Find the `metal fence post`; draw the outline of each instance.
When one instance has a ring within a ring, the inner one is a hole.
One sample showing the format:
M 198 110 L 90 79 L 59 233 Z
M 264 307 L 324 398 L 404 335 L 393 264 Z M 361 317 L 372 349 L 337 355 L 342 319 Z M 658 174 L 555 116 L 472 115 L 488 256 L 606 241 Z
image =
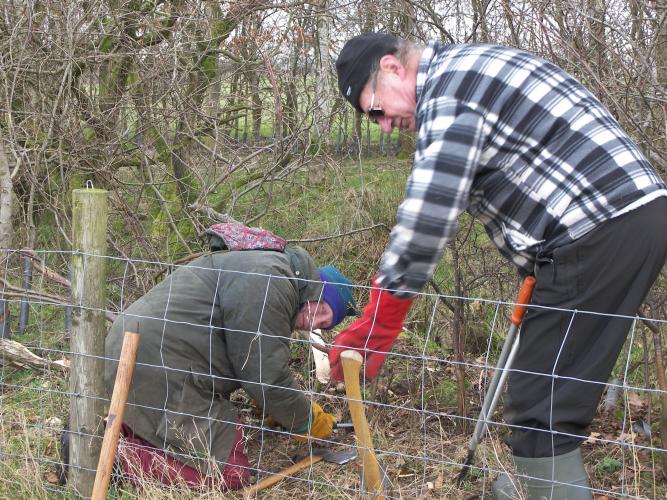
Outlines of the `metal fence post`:
M 72 228 L 72 283 L 73 311 L 71 340 L 70 407 L 70 460 L 69 483 L 80 496 L 91 497 L 98 460 L 102 442 L 105 400 L 104 381 L 104 357 L 106 290 L 106 234 L 108 213 L 107 204 L 107 191 L 96 189 L 78 189 L 73 191 Z
M 371 139 L 370 120 L 366 120 L 366 146 L 367 156 L 371 157 Z
M 11 335 L 10 320 L 10 310 L 8 302 L 4 298 L 0 298 L 0 339 L 9 339 Z
M 29 312 L 30 306 L 28 297 L 23 296 L 20 303 L 19 326 L 19 332 L 24 333 L 27 327 L 29 320 Z M 23 256 L 23 288 L 27 293 L 30 289 L 32 276 L 32 259 L 27 256 Z

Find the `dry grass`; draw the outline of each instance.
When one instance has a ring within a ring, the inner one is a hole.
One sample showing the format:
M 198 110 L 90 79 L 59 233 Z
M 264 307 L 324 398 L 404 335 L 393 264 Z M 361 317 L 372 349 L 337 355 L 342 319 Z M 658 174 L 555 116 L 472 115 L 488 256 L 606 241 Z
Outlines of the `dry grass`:
M 455 480 L 465 456 L 469 435 L 462 432 L 461 423 L 451 402 L 434 398 L 422 398 L 421 380 L 425 380 L 424 393 L 443 384 L 452 377 L 446 363 L 436 366 L 411 366 L 392 360 L 377 384 L 366 385 L 366 396 L 379 404 L 366 406 L 376 450 L 392 482 L 391 496 L 398 498 L 445 498 L 458 499 L 489 498 L 492 478 L 512 462 L 497 430 L 479 446 L 469 480 L 459 488 Z M 0 448 L 6 455 L 0 463 L 0 498 L 47 498 L 70 494 L 49 483 L 58 452 L 55 429 L 43 420 L 47 413 L 37 416 L 18 401 L 26 401 L 25 390 L 18 388 L 3 391 L 0 419 Z M 635 448 L 624 449 L 616 444 L 592 442 L 584 445 L 584 454 L 593 487 L 620 495 L 622 482 L 625 493 L 631 497 L 661 498 L 666 491 L 655 455 Z M 360 467 L 358 462 L 342 466 L 321 462 L 259 495 L 265 498 L 287 499 L 306 498 L 346 499 L 359 497 Z M 308 452 L 308 447 L 285 435 L 255 429 L 247 433 L 247 452 L 252 466 L 261 469 L 260 476 L 280 471 Z M 144 483 L 139 489 L 126 486 L 112 490 L 116 498 L 184 499 L 189 498 L 220 498 L 220 493 L 181 491 Z M 331 385 L 320 389 L 319 401 L 343 421 L 350 421 L 341 389 Z M 592 430 L 603 438 L 618 439 L 624 427 L 616 416 L 604 416 L 596 420 Z M 343 450 L 355 446 L 354 434 L 337 429 L 327 446 Z M 261 422 L 242 395 L 237 395 L 238 408 L 245 422 L 257 427 Z M 643 446 L 654 446 L 647 437 L 630 433 L 622 438 Z M 239 493 L 226 493 L 225 498 L 237 498 Z M 468 377 L 473 381 L 478 374 L 471 372 Z M 617 462 L 622 463 L 618 471 L 612 466 Z M 473 417 L 479 409 L 473 406 Z M 418 371 L 425 369 L 428 377 Z

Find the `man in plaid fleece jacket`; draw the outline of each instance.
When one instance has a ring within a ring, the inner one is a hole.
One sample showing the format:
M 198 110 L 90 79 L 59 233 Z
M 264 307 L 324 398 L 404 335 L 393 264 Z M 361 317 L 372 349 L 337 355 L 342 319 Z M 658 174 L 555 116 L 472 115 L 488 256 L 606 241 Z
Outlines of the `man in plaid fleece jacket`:
M 520 478 L 530 498 L 591 499 L 579 446 L 586 436 L 604 386 L 624 344 L 633 317 L 659 273 L 667 256 L 667 186 L 605 107 L 577 80 L 551 63 L 518 49 L 491 45 L 431 43 L 421 46 L 382 33 L 364 33 L 348 41 L 336 61 L 339 88 L 344 97 L 388 133 L 395 127 L 417 132 L 416 152 L 406 191 L 363 316 L 338 335 L 330 355 L 333 377 L 341 377 L 339 355 L 346 348 L 356 348 L 366 356 L 366 375 L 377 376 L 385 355 L 400 332 L 415 295 L 431 277 L 447 243 L 455 237 L 458 216 L 465 210 L 478 218 L 501 253 L 515 265 L 521 275 L 536 275 L 532 305 L 522 324 L 520 349 L 511 373 L 505 412 L 513 433 L 508 440 Z M 503 474 L 494 484 L 495 498 L 511 498 L 516 494 L 508 477 Z

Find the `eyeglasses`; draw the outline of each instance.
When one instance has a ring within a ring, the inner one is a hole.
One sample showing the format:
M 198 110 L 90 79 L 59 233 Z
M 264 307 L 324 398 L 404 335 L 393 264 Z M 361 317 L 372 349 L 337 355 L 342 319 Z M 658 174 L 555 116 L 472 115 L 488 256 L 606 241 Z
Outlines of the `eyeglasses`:
M 381 106 L 379 102 L 376 106 L 374 105 L 375 97 L 375 92 L 374 90 L 371 96 L 370 105 L 367 111 L 367 115 L 372 122 L 377 123 L 377 118 L 383 117 L 385 113 Z

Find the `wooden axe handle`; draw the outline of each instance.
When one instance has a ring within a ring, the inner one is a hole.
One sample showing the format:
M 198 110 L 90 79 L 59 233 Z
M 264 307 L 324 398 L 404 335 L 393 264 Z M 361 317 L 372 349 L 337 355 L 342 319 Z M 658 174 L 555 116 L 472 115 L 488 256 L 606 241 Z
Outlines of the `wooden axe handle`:
M 264 479 L 252 486 L 247 487 L 242 491 L 243 495 L 243 498 L 249 498 L 255 495 L 260 491 L 272 486 L 304 469 L 305 469 L 322 460 L 322 456 L 316 455 L 310 455 L 292 465 L 269 477 Z
M 345 385 L 351 416 L 359 446 L 361 447 L 361 452 L 364 477 L 366 485 L 366 489 L 374 494 L 376 498 L 384 499 L 381 474 L 375 453 L 361 396 L 360 379 L 360 372 L 363 361 L 361 354 L 353 350 L 348 350 L 341 353 L 341 361 L 343 368 Z
M 138 333 L 125 332 L 115 380 L 111 402 L 94 484 L 92 494 L 92 500 L 102 500 L 106 499 L 124 415 L 125 407 L 133 374 L 140 337 Z

